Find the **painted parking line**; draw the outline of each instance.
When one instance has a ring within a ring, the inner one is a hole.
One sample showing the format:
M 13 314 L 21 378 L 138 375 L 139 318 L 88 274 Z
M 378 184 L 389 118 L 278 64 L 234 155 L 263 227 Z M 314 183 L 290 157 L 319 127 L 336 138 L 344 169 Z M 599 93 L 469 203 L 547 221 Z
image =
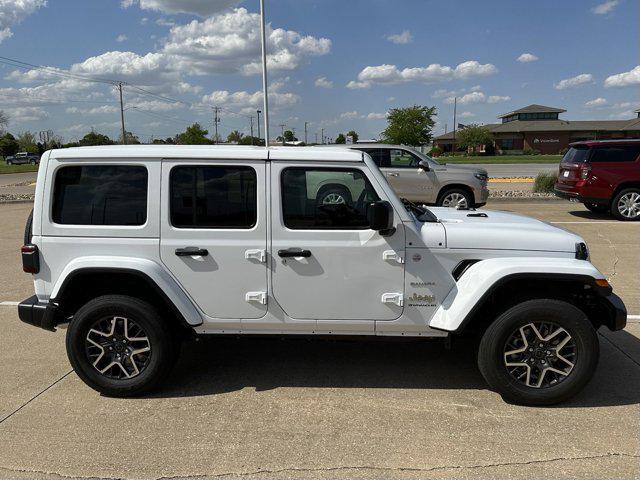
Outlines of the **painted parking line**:
M 2 301 L 1 303 L 0 301 L 0 306 L 15 306 L 19 305 L 20 302 L 12 301 Z

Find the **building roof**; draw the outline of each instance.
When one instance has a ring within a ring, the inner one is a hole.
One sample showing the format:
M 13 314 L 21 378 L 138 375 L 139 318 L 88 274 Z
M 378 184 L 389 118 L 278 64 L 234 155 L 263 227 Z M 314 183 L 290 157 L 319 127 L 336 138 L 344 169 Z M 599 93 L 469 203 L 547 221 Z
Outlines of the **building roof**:
M 531 104 L 531 105 L 500 115 L 496 118 L 503 118 L 522 113 L 563 113 L 567 110 L 558 108 L 551 107 L 535 104 Z
M 326 147 L 269 147 L 230 145 L 113 145 L 107 146 L 75 147 L 71 148 L 51 150 L 51 157 L 59 159 L 69 159 L 86 160 L 121 158 L 152 160 L 173 159 L 199 159 L 254 160 L 336 161 L 363 162 L 363 153 L 359 151 Z
M 573 131 L 640 131 L 640 119 L 636 118 L 628 120 L 606 120 L 584 121 L 550 120 L 542 120 L 524 121 L 518 120 L 506 123 L 483 125 L 494 134 L 507 133 L 546 132 Z M 435 138 L 437 140 L 453 140 L 453 131 Z

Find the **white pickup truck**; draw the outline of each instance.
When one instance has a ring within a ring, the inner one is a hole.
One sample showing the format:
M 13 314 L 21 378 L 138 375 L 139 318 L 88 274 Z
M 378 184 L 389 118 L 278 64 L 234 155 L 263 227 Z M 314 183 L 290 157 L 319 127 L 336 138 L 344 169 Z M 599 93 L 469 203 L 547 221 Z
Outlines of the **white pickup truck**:
M 97 391 L 114 396 L 137 396 L 160 384 L 173 364 L 181 341 L 197 335 L 331 335 L 428 337 L 473 336 L 479 340 L 478 365 L 488 384 L 510 402 L 535 405 L 558 403 L 580 391 L 594 373 L 599 354 L 596 330 L 603 326 L 615 331 L 626 326 L 626 309 L 601 273 L 589 261 L 587 246 L 579 236 L 530 218 L 502 212 L 423 207 L 399 199 L 367 153 L 345 149 L 184 146 L 110 146 L 55 150 L 44 153 L 38 175 L 33 215 L 27 224 L 22 255 L 24 271 L 33 274 L 35 295 L 18 305 L 22 321 L 50 330 L 65 326 L 68 356 L 79 377 Z M 332 190 L 350 192 L 335 202 L 325 193 Z

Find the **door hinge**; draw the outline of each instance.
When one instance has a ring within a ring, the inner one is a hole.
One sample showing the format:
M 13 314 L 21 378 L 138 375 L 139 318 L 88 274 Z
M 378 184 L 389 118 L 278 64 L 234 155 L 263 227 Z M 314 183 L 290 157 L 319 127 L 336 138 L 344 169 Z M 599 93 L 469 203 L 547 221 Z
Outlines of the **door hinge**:
M 245 300 L 248 302 L 255 302 L 264 305 L 266 305 L 267 301 L 267 296 L 266 292 L 261 291 L 263 292 L 247 292 L 245 296 Z
M 398 306 L 402 307 L 404 303 L 403 293 L 383 293 L 381 299 L 382 303 L 392 303 L 397 305 Z
M 252 259 L 257 260 L 261 263 L 264 263 L 266 259 L 266 253 L 264 249 L 251 249 L 245 251 L 245 259 L 250 260 Z
M 387 250 L 383 252 L 382 257 L 384 261 L 395 261 L 400 264 L 404 264 L 404 258 L 398 253 L 392 250 Z

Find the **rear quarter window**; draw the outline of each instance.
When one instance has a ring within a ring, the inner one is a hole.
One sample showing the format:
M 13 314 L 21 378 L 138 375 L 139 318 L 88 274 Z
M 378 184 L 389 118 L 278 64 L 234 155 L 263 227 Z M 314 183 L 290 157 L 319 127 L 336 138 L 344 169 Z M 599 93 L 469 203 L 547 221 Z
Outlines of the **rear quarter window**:
M 57 224 L 75 225 L 141 226 L 147 222 L 147 199 L 148 173 L 146 168 L 141 166 L 107 165 L 83 165 L 81 166 L 65 166 L 58 169 L 55 176 L 52 212 L 52 221 Z
M 605 162 L 609 163 L 616 162 L 632 162 L 636 160 L 640 153 L 640 145 L 610 145 L 612 146 L 596 147 L 594 148 L 590 158 L 590 162 L 600 163 Z
M 586 162 L 589 154 L 589 148 L 585 146 L 584 147 L 571 147 L 564 156 L 561 163 L 582 163 Z

